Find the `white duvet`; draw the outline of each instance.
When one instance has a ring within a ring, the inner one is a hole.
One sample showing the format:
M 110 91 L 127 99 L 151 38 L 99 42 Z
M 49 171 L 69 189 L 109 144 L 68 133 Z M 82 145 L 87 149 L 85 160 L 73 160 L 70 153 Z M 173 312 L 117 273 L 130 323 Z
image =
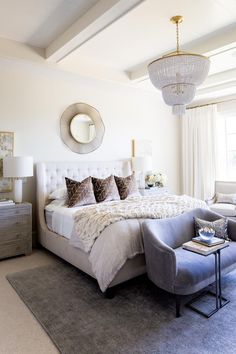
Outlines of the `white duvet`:
M 144 252 L 141 231 L 141 224 L 144 218 L 160 218 L 177 215 L 194 208 L 207 208 L 206 204 L 202 201 L 186 196 L 151 196 L 134 198 L 133 201 L 109 202 L 84 207 L 70 208 L 65 207 L 62 202 L 55 201 L 47 206 L 46 209 L 53 212 L 52 221 L 52 227 L 53 231 L 70 239 L 71 244 L 89 253 L 89 259 L 94 273 L 102 291 L 105 291 L 127 259 L 131 259 L 136 255 Z

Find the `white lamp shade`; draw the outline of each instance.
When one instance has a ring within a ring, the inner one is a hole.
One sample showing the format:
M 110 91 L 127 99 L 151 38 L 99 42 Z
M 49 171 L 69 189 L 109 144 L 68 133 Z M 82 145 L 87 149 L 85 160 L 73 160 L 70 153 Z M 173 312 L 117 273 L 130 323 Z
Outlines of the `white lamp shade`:
M 17 178 L 28 177 L 33 176 L 33 158 L 29 156 L 25 157 L 20 157 L 14 156 L 16 157 L 5 157 L 3 160 L 3 175 L 4 177 Z
M 150 155 L 144 155 L 146 156 L 141 156 L 133 157 L 132 160 L 132 170 L 136 172 L 144 172 L 151 171 L 152 169 L 152 159 Z

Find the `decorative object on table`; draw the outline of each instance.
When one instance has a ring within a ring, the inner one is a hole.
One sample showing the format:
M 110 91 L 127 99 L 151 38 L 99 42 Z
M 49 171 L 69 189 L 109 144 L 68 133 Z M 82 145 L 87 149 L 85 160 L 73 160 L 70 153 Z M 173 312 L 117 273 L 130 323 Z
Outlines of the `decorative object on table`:
M 13 200 L 6 198 L 1 198 L 0 201 L 0 207 L 3 206 L 15 204 Z
M 204 228 L 199 229 L 198 233 L 200 237 L 202 240 L 207 242 L 208 241 L 215 236 L 215 230 L 211 228 L 207 227 L 202 227 Z
M 61 138 L 63 141 L 73 152 L 81 154 L 89 153 L 97 149 L 101 145 L 103 138 L 105 130 L 104 124 L 101 117 L 99 112 L 93 107 L 85 103 L 75 103 L 66 108 L 61 117 L 60 124 L 61 134 Z
M 165 186 L 167 182 L 167 178 L 165 174 L 158 172 L 157 173 L 155 172 L 156 173 L 147 174 L 145 178 L 145 182 L 148 187 L 163 187 Z
M 18 157 L 14 156 L 16 157 L 7 157 L 3 159 L 3 173 L 4 177 L 9 178 L 14 178 L 14 198 L 15 202 L 20 203 L 22 202 L 22 178 L 29 177 L 33 176 L 33 158 L 29 156 L 25 157 Z
M 145 173 L 146 173 L 152 169 L 152 161 L 151 156 L 147 155 L 145 156 L 137 156 L 132 158 L 132 170 L 134 171 L 138 178 L 139 182 L 139 188 L 145 188 Z
M 8 156 L 13 156 L 14 146 L 14 133 L 12 132 L 0 132 L 0 192 L 11 192 L 12 190 L 12 180 L 8 178 L 3 178 L 3 158 L 7 157 Z
M 181 115 L 185 113 L 186 105 L 192 101 L 195 95 L 196 87 L 202 83 L 208 75 L 210 64 L 210 60 L 206 57 L 202 55 L 189 53 L 181 51 L 179 47 L 179 24 L 183 22 L 183 16 L 174 16 L 169 20 L 176 25 L 176 36 L 177 46 L 176 51 L 167 54 L 160 58 L 155 60 L 148 65 L 148 70 L 150 79 L 153 85 L 162 91 L 163 98 L 166 104 L 172 106 L 173 115 Z

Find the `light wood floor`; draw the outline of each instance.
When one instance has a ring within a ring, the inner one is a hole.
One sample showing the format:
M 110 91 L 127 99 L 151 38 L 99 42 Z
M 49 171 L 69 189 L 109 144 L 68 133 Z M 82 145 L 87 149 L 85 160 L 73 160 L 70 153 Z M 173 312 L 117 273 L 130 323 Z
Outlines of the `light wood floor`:
M 8 282 L 5 277 L 8 274 L 18 272 L 23 270 L 50 264 L 57 262 L 57 258 L 42 250 L 36 250 L 29 256 L 22 256 L 1 261 L 0 262 L 0 354 L 56 354 L 58 351 L 46 333 L 34 317 L 28 308 L 26 307 L 17 294 Z

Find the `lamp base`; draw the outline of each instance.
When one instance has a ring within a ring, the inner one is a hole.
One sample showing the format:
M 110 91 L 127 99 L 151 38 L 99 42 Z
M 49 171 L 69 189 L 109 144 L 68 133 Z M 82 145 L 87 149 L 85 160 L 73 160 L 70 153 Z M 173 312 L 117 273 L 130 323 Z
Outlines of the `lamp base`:
M 22 179 L 15 179 L 14 182 L 14 201 L 17 203 L 21 203 L 22 201 Z

